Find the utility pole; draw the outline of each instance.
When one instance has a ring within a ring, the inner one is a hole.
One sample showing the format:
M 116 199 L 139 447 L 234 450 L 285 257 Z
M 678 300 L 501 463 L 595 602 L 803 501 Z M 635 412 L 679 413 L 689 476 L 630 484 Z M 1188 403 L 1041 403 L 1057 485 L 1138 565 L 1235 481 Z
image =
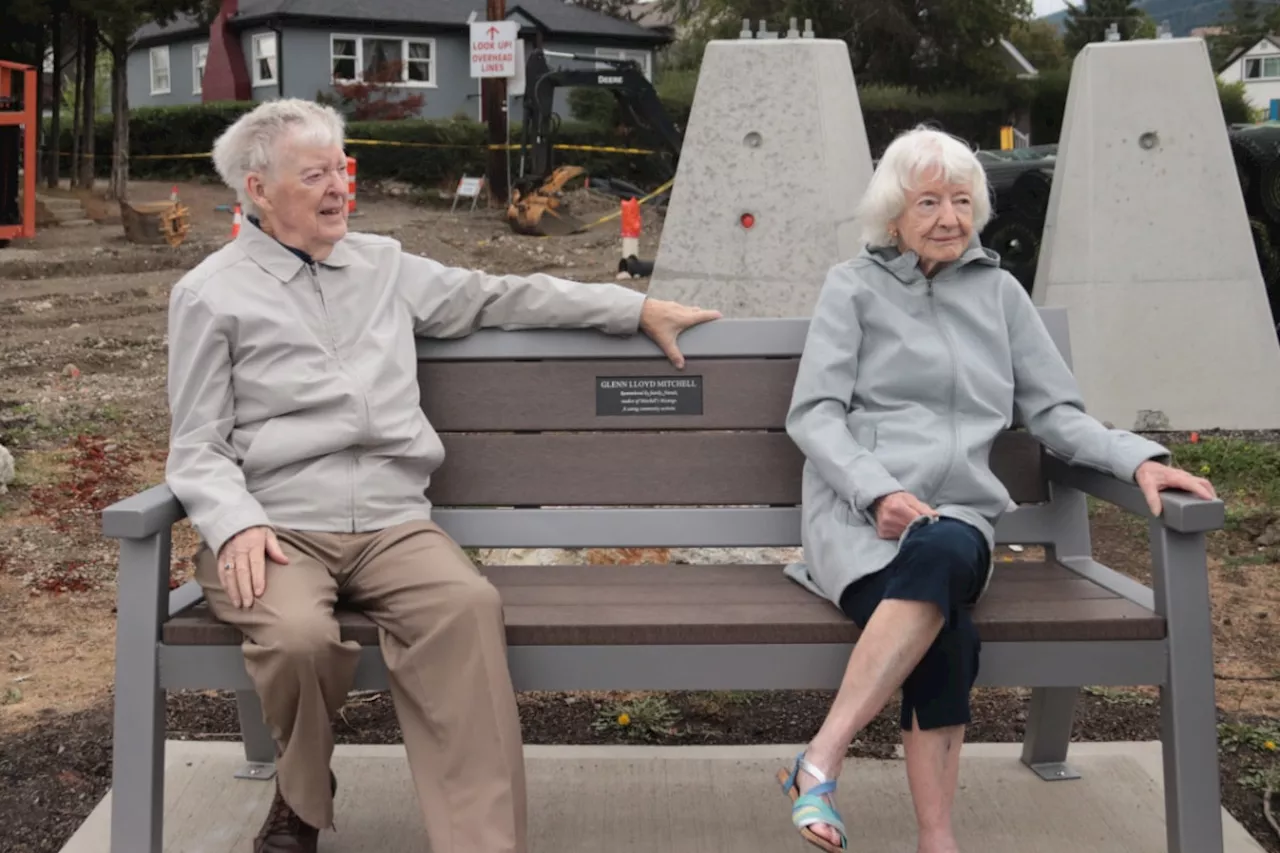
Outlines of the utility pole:
M 506 145 L 508 124 L 507 105 L 507 79 L 496 78 L 482 78 L 482 93 L 485 105 L 485 113 L 488 130 L 488 140 L 490 145 L 488 160 L 488 186 L 491 198 L 504 205 L 508 202 L 509 194 L 506 151 L 500 147 Z M 487 0 L 487 20 L 492 21 L 502 21 L 506 18 L 505 0 Z

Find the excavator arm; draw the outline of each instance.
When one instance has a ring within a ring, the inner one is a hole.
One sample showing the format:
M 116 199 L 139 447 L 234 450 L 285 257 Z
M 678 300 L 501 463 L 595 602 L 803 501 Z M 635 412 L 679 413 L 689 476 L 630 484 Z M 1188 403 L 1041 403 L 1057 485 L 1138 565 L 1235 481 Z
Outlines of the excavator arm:
M 557 166 L 554 157 L 554 135 L 557 118 L 553 107 L 556 89 L 579 87 L 603 88 L 612 92 L 630 122 L 648 138 L 649 145 L 661 152 L 663 169 L 668 178 L 673 177 L 682 142 L 682 134 L 665 112 L 656 91 L 643 74 L 638 64 L 631 60 L 535 50 L 527 58 L 520 165 L 508 214 L 509 223 L 516 232 L 529 234 L 570 233 L 582 227 L 559 203 L 559 194 L 566 181 L 583 173 L 579 166 Z M 606 69 L 590 68 L 549 68 L 547 56 L 607 65 Z

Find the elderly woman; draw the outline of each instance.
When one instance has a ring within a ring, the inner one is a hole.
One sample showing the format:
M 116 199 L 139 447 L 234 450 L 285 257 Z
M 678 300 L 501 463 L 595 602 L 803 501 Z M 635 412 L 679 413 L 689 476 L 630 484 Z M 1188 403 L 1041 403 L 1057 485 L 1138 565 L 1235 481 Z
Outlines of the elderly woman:
M 262 104 L 224 131 L 213 149 L 215 167 L 249 216 L 238 237 L 186 274 L 172 291 L 169 317 L 171 437 L 166 479 L 203 541 L 196 558 L 198 580 L 214 615 L 245 633 L 244 659 L 278 748 L 276 797 L 255 842 L 254 853 L 315 852 L 319 830 L 331 827 L 336 780 L 328 769 L 334 741 L 329 725 L 351 687 L 361 648 L 341 638 L 333 607 L 341 597 L 376 622 L 415 787 L 433 853 L 521 853 L 526 847 L 521 731 L 507 664 L 501 603 L 496 592 L 432 518 L 424 489 L 443 458 L 443 446 L 420 408 L 414 336 L 459 337 L 481 327 L 591 327 L 622 336 L 642 329 L 680 367 L 676 338 L 685 329 L 719 314 L 654 300 L 615 284 L 582 284 L 546 276 L 498 276 L 456 268 L 404 252 L 392 238 L 348 232 L 343 122 L 334 111 L 303 100 L 277 100 Z
M 997 435 L 1018 419 L 1053 453 L 1141 486 L 1154 513 L 1160 510 L 1159 490 L 1176 487 L 1212 499 L 1212 485 L 1169 465 L 1165 448 L 1131 433 L 1107 428 L 1084 412 L 1079 390 L 1026 292 L 976 238 L 991 214 L 984 169 L 964 143 L 937 131 L 917 128 L 889 145 L 859 206 L 865 246 L 857 257 L 830 270 L 815 309 L 796 381 L 786 429 L 803 453 L 803 540 L 806 562 L 787 569 L 793 578 L 840 607 L 862 630 L 825 723 L 792 766 L 778 772 L 779 783 L 793 800 L 792 819 L 805 838 L 827 851 L 847 850 L 849 837 L 832 798 L 848 745 L 899 689 L 906 770 L 917 817 L 919 853 L 956 853 L 951 820 L 964 728 L 970 719 L 969 696 L 979 668 L 979 640 L 970 613 L 991 578 L 994 527 L 1011 498 L 986 462 Z

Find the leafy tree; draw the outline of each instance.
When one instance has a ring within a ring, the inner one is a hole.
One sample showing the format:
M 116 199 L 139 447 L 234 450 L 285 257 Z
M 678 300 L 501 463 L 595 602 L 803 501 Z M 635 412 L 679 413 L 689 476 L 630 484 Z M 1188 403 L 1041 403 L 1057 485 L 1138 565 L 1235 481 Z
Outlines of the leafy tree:
M 631 0 L 572 0 L 573 4 L 623 20 L 634 20 L 630 8 L 632 4 Z
M 1280 4 L 1273 2 L 1260 2 L 1256 0 L 1231 0 L 1229 6 L 1220 13 L 1219 20 L 1223 32 L 1206 39 L 1214 69 L 1220 68 L 1235 51 L 1250 48 L 1265 36 L 1280 30 Z
M 1017 21 L 1009 32 L 1008 39 L 1038 71 L 1043 73 L 1066 67 L 1070 62 L 1061 36 L 1055 24 L 1042 20 L 1031 19 Z
M 1114 24 L 1122 40 L 1132 40 L 1145 16 L 1130 0 L 1084 0 L 1082 5 L 1068 4 L 1063 41 L 1069 56 L 1076 56 L 1088 43 L 1104 41 L 1107 30 Z
M 799 24 L 809 18 L 818 37 L 841 39 L 848 44 L 853 71 L 858 82 L 904 85 L 924 92 L 953 87 L 980 89 L 1007 74 L 995 43 L 1031 11 L 1029 0 L 659 0 L 667 11 L 675 12 L 686 28 L 682 43 L 670 51 L 667 67 L 696 68 L 708 39 L 736 37 L 745 18 L 755 30 L 763 19 L 771 31 L 786 31 L 793 16 Z
M 418 116 L 427 99 L 421 93 L 407 94 L 398 84 L 402 79 L 403 63 L 397 60 L 379 64 L 375 68 L 365 71 L 361 80 L 355 81 L 332 80 L 333 96 L 323 92 L 317 93 L 317 101 L 330 105 L 342 112 L 352 121 L 397 120 Z
M 196 15 L 207 19 L 214 5 L 204 0 L 72 0 L 82 5 L 83 11 L 95 21 L 96 33 L 111 59 L 111 108 L 114 119 L 112 153 L 112 165 L 109 195 L 119 200 L 126 200 L 129 175 L 129 119 L 127 59 L 134 42 L 134 33 L 147 22 L 170 23 L 181 14 Z M 91 177 L 92 173 L 92 124 L 91 120 L 87 130 L 86 143 L 90 157 L 84 157 Z

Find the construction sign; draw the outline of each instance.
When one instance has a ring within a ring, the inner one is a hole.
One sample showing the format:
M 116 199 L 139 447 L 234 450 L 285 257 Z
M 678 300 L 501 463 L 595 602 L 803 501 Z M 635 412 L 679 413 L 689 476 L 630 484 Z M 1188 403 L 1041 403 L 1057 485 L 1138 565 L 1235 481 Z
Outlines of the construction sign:
M 470 50 L 471 64 L 470 77 L 475 78 L 511 78 L 517 75 L 517 44 L 520 25 L 515 21 L 504 20 L 500 21 L 475 21 L 470 24 Z

